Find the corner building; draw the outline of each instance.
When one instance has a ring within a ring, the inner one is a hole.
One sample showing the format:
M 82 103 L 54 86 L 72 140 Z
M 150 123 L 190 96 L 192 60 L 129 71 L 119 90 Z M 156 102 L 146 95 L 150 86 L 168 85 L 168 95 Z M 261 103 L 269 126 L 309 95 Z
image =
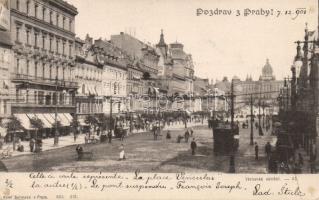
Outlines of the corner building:
M 20 120 L 26 132 L 31 133 L 33 129 L 29 120 L 34 117 L 40 119 L 44 125 L 44 135 L 52 135 L 55 122 L 59 120 L 63 127 L 69 127 L 72 120 L 72 116 L 75 112 L 75 93 L 78 87 L 72 76 L 72 72 L 75 65 L 75 59 L 74 50 L 75 42 L 74 23 L 75 17 L 78 13 L 75 7 L 62 0 L 11 0 L 11 38 L 13 42 L 14 61 L 13 70 L 11 79 L 14 85 L 15 91 L 15 100 L 12 104 L 12 114 Z M 30 138 L 30 133 L 26 135 Z

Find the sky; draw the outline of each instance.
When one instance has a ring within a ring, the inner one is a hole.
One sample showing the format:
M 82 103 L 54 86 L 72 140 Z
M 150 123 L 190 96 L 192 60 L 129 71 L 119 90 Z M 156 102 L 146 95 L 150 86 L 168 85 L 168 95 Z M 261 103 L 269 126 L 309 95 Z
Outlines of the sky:
M 195 67 L 195 75 L 204 78 L 221 80 L 225 76 L 232 77 L 236 75 L 244 80 L 248 74 L 257 80 L 268 57 L 277 80 L 291 75 L 290 68 L 293 63 L 293 59 L 296 53 L 296 40 L 303 40 L 306 22 L 309 30 L 317 30 L 318 18 L 318 0 L 266 0 L 262 1 L 256 0 L 145 0 L 66 0 L 77 7 L 79 13 L 76 17 L 75 29 L 77 36 L 83 39 L 87 33 L 95 39 L 102 38 L 110 39 L 110 35 L 117 34 L 124 32 L 133 35 L 140 40 L 155 45 L 159 40 L 161 28 L 163 29 L 166 43 L 171 43 L 177 41 L 183 44 L 186 52 L 192 54 Z M 231 15 L 216 15 L 212 12 L 212 16 L 202 14 L 197 16 L 198 9 L 215 11 L 217 10 L 231 10 Z M 257 15 L 263 11 L 273 9 L 273 16 Z M 300 14 L 295 18 L 296 8 L 305 8 L 305 14 Z M 243 16 L 245 9 L 257 11 L 253 16 L 251 11 L 247 16 Z M 241 16 L 235 16 L 238 9 Z M 277 18 L 278 10 L 282 13 Z

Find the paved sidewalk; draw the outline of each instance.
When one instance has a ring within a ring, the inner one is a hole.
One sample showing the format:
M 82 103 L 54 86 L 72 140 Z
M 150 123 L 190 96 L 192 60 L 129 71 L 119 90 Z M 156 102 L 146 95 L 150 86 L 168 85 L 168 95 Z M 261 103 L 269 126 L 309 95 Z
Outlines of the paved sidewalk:
M 76 141 L 74 141 L 74 136 L 72 135 L 64 136 L 60 136 L 59 138 L 59 142 L 58 146 L 54 146 L 54 138 L 50 138 L 44 139 L 42 141 L 42 151 L 46 151 L 61 148 L 68 146 L 80 144 L 84 144 L 85 142 L 85 134 L 82 134 L 77 137 Z M 24 152 L 14 151 L 13 150 L 13 144 L 11 143 L 7 143 L 3 145 L 2 150 L 0 150 L 0 154 L 4 151 L 9 150 L 12 156 L 16 156 L 29 154 L 33 154 L 34 153 L 30 152 L 29 141 L 21 141 L 20 144 L 24 146 Z M 178 123 L 170 126 L 166 126 L 163 130 L 176 130 L 185 128 L 185 125 L 182 123 Z M 202 123 L 187 123 L 187 128 L 202 125 L 207 125 L 207 122 Z M 127 135 L 131 135 L 139 133 L 144 133 L 147 131 L 143 130 L 132 130 L 134 131 L 130 134 Z

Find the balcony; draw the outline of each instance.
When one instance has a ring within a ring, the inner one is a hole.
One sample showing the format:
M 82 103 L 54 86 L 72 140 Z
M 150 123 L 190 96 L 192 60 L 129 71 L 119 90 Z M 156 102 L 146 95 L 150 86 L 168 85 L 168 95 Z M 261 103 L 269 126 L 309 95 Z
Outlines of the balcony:
M 44 85 L 58 87 L 63 88 L 74 89 L 78 88 L 78 86 L 77 82 L 61 80 L 50 79 L 39 77 L 32 76 L 23 74 L 16 74 L 12 81 L 12 82 L 19 83 L 25 83 L 37 85 Z

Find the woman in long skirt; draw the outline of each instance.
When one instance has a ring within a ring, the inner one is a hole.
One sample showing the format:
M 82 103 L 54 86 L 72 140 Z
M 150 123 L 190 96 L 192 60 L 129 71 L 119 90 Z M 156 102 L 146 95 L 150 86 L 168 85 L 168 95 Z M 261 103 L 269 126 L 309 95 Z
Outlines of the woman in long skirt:
M 125 145 L 121 144 L 120 149 L 120 160 L 125 160 L 125 155 L 124 146 Z

